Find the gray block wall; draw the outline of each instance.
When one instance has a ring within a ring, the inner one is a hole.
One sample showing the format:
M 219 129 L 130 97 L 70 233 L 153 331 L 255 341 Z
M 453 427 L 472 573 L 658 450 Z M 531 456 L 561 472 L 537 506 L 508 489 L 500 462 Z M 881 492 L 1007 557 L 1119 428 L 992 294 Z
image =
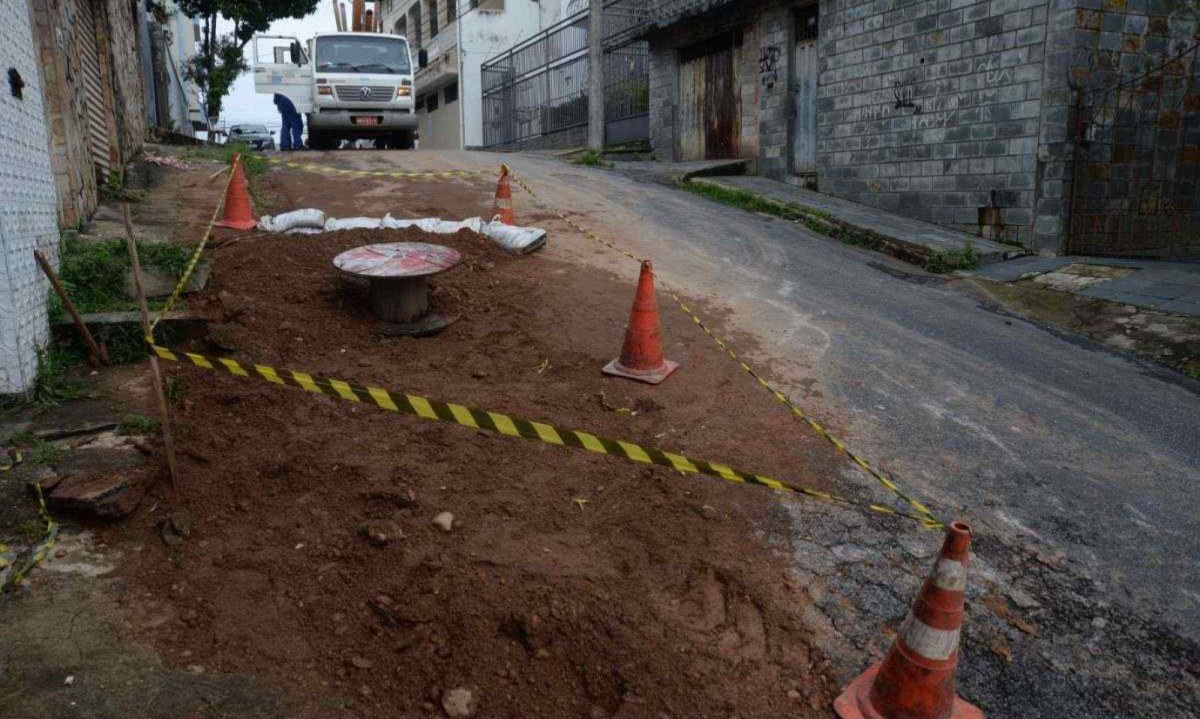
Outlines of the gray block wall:
M 1033 244 L 1037 155 L 1043 127 L 1043 78 L 1047 44 L 1048 0 L 926 0 L 914 3 L 897 0 L 835 0 L 823 3 L 819 47 L 821 55 L 818 118 L 819 189 L 855 201 L 970 232 L 978 232 L 978 209 L 994 199 L 1003 209 L 1007 240 Z
M 48 341 L 46 305 L 48 286 L 36 265 L 32 253 L 38 248 L 57 261 L 58 232 L 55 187 L 50 161 L 40 77 L 27 0 L 0 0 L 0 81 L 0 195 L 5 199 L 0 205 L 0 395 L 22 394 L 31 388 L 36 376 L 38 349 Z M 9 67 L 16 69 L 24 83 L 20 99 L 14 96 L 7 75 Z

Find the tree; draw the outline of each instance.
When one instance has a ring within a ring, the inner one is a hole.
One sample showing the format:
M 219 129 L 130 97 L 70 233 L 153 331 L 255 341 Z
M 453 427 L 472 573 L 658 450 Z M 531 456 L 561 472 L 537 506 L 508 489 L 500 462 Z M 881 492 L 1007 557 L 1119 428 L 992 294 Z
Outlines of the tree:
M 238 76 L 249 68 L 244 56 L 244 48 L 255 34 L 266 31 L 274 21 L 286 18 L 302 18 L 312 13 L 320 0 L 178 0 L 177 4 L 184 14 L 200 21 L 203 29 L 201 51 L 186 63 L 183 76 L 197 85 L 205 99 L 208 116 L 212 118 L 219 116 L 223 99 Z M 232 33 L 219 35 L 217 29 L 218 16 L 233 22 L 234 26 Z

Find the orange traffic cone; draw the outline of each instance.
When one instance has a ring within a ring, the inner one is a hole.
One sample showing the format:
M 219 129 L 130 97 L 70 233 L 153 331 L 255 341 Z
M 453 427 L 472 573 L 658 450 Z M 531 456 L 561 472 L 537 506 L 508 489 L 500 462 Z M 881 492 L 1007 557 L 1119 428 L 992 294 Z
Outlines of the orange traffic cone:
M 240 164 L 240 155 L 235 155 L 233 160 L 231 177 L 227 187 L 224 205 L 224 218 L 215 224 L 219 226 L 242 230 L 254 228 L 257 223 L 254 219 L 251 201 L 248 189 L 248 185 Z
M 498 216 L 502 224 L 515 225 L 509 167 L 502 164 L 496 192 L 492 214 L 493 218 Z
M 661 332 L 654 288 L 653 271 L 650 261 L 646 260 L 642 264 L 637 290 L 620 358 L 611 362 L 602 369 L 605 374 L 623 377 L 653 384 L 659 384 L 678 368 L 678 363 L 663 359 Z
M 948 528 L 945 540 L 932 574 L 923 585 L 883 662 L 869 668 L 849 685 L 833 704 L 840 719 L 983 719 L 982 710 L 955 696 L 955 676 L 962 619 L 971 534 L 969 526 L 962 522 L 953 522 Z

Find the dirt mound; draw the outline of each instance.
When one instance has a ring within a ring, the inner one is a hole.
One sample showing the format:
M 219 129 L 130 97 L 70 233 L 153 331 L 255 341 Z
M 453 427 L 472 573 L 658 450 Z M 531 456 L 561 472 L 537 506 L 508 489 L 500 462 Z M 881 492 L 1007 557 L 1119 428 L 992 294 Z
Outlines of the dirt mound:
M 786 582 L 787 522 L 769 492 L 526 441 L 488 435 L 191 368 L 169 366 L 183 384 L 174 414 L 182 475 L 182 489 L 123 528 L 107 530 L 147 545 L 123 570 L 133 607 L 153 605 L 165 620 L 146 632 L 169 662 L 269 676 L 295 697 L 297 716 L 416 716 L 441 709 L 445 692 L 466 687 L 480 717 L 825 717 L 833 691 L 822 658 L 805 643 L 803 594 Z M 827 487 L 838 461 L 820 441 L 807 435 L 679 313 L 663 312 L 667 354 L 684 368 L 658 388 L 605 377 L 598 370 L 620 347 L 638 267 L 618 279 L 538 256 L 514 258 L 474 233 L 435 237 L 414 231 L 347 231 L 306 237 L 263 236 L 217 250 L 213 284 L 196 305 L 213 318 L 220 344 L 236 358 L 408 391 L 632 440 L 807 484 Z M 361 297 L 341 286 L 330 261 L 337 252 L 357 245 L 414 239 L 448 245 L 464 253 L 463 265 L 432 280 L 434 308 L 461 316 L 444 334 L 424 339 L 386 337 Z M 155 521 L 169 507 L 187 507 L 196 519 L 189 539 L 167 548 L 154 535 Z M 455 516 L 450 532 L 431 522 L 447 510 Z

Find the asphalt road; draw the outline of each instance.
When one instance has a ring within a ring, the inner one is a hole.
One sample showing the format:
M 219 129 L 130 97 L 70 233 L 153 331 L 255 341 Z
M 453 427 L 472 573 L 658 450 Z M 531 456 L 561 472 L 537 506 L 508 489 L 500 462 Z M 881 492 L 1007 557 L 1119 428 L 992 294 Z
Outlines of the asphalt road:
M 754 337 L 757 360 L 806 407 L 841 426 L 854 448 L 888 468 L 945 517 L 962 517 L 1014 547 L 1028 541 L 1057 547 L 1116 604 L 1169 625 L 1185 637 L 1200 639 L 1200 432 L 1200 383 L 999 311 L 981 301 L 965 282 L 942 280 L 872 252 L 852 248 L 788 222 L 732 209 L 684 192 L 613 172 L 573 166 L 537 156 L 504 158 L 538 191 L 544 204 L 580 214 L 578 220 L 638 254 L 654 258 L 658 274 L 680 290 L 708 298 L 729 310 L 733 327 Z M 580 251 L 584 260 L 621 268 L 626 260 Z M 495 155 L 464 154 L 459 162 L 493 164 Z

